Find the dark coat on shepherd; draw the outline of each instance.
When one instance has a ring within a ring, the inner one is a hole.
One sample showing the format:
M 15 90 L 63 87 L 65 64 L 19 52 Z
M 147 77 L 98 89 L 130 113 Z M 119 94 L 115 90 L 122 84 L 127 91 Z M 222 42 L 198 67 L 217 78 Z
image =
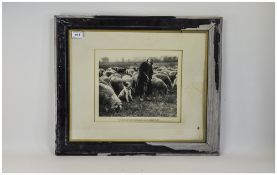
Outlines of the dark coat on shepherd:
M 151 81 L 153 73 L 153 69 L 152 64 L 146 61 L 142 63 L 141 64 L 139 68 L 138 82 L 137 91 L 136 89 L 137 94 L 141 96 L 145 94 L 147 96 L 149 96 L 152 92 Z

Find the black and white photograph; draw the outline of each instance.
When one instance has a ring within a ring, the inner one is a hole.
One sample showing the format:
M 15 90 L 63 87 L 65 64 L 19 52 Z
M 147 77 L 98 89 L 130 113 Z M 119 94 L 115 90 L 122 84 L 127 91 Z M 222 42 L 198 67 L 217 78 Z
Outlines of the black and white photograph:
M 141 50 L 104 50 L 99 58 L 99 112 L 99 117 L 177 117 L 177 105 L 178 97 L 177 99 L 178 73 L 178 63 L 180 60 L 179 56 L 180 51 Z

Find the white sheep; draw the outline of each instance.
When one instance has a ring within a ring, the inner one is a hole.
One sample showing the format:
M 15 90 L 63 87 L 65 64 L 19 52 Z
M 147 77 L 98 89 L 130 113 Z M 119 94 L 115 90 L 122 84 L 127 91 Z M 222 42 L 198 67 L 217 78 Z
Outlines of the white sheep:
M 167 94 L 168 92 L 168 88 L 167 86 L 162 79 L 155 77 L 154 76 L 151 80 L 151 85 L 154 93 L 155 91 L 158 92 L 160 94 Z
M 102 83 L 99 83 L 99 105 L 100 111 L 105 110 L 106 112 L 111 111 L 119 112 L 122 108 L 122 103 L 120 99 L 117 96 L 111 87 Z
M 116 76 L 112 76 L 110 80 L 111 84 L 111 85 L 113 89 L 120 99 L 122 99 L 126 101 L 127 102 L 129 102 L 129 100 L 133 100 L 131 93 L 132 87 L 132 85 L 128 82 L 122 81 L 124 80 L 120 77 Z

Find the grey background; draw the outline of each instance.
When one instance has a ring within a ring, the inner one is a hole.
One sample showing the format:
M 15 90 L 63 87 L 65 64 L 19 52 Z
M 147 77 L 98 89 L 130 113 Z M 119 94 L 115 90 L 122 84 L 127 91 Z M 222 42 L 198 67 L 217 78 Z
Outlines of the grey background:
M 274 172 L 274 132 L 275 126 L 274 111 L 274 38 L 275 34 L 274 27 L 274 3 L 125 3 L 3 3 L 3 115 L 3 172 L 10 172 Z M 133 157 L 58 157 L 54 155 L 55 104 L 54 87 L 54 25 L 53 16 L 62 14 L 89 15 L 163 15 L 186 16 L 224 16 L 223 37 L 222 96 L 221 145 L 221 156 L 217 157 L 210 156 L 150 157 L 141 156 Z

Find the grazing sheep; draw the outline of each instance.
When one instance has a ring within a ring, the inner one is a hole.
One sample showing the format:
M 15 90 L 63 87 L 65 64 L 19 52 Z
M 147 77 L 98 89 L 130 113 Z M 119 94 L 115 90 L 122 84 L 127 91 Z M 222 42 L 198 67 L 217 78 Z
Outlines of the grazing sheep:
M 99 108 L 100 112 L 106 111 L 106 112 L 110 111 L 115 112 L 119 112 L 122 108 L 122 103 L 120 99 L 117 96 L 111 87 L 106 85 L 102 83 L 99 83 Z
M 132 100 L 133 100 L 131 93 L 131 88 L 132 88 L 130 84 L 124 82 L 121 77 L 115 76 L 114 76 L 110 78 L 112 88 L 113 88 L 115 92 L 118 96 L 119 98 L 127 101 L 128 103 L 129 101 L 129 97 L 131 101 Z
M 115 70 L 117 73 L 125 73 L 126 69 L 127 68 L 119 67 L 112 67 L 111 69 Z
M 129 75 L 123 75 L 122 78 L 123 81 L 126 82 L 130 82 L 132 85 L 133 81 L 133 80 L 131 76 Z
M 177 74 L 173 82 L 172 87 L 172 88 L 177 87 Z
M 104 75 L 99 78 L 99 82 L 105 84 L 109 86 L 111 86 L 110 82 L 110 78 L 107 76 Z
M 162 70 L 164 71 L 160 71 L 160 73 L 164 74 L 169 76 L 169 71 L 167 70 Z
M 164 81 L 159 78 L 154 77 L 151 79 L 151 83 L 153 91 L 154 92 L 158 92 L 160 94 L 167 94 L 168 90 L 168 88 L 166 84 L 165 85 Z
M 124 82 L 126 87 L 130 87 L 130 88 L 132 92 L 133 95 L 135 93 L 133 84 L 134 82 L 132 77 L 128 75 L 123 75 L 122 78 L 123 82 Z
M 111 78 L 116 77 L 121 78 L 122 76 L 120 74 L 116 73 L 113 74 L 109 76 L 111 77 L 108 78 L 113 79 Z
M 170 71 L 169 73 L 169 77 L 173 83 L 174 79 L 175 80 L 177 73 L 177 71 Z
M 114 66 L 115 67 L 111 67 L 108 69 L 112 69 L 116 71 L 117 71 L 118 67 Z
M 116 76 L 112 76 L 110 79 L 111 85 L 117 95 L 121 92 L 124 87 L 123 81 L 121 77 Z
M 159 71 L 157 71 L 155 69 L 154 74 L 160 74 L 169 75 L 169 71 L 165 70 Z
M 133 83 L 132 84 L 133 89 L 136 89 L 137 88 L 138 80 L 138 74 L 139 76 L 138 72 L 135 72 L 132 76 Z
M 122 74 L 126 72 L 126 68 L 120 67 L 118 67 L 116 71 L 118 71 L 116 72 Z
M 154 69 L 153 74 L 157 74 L 161 72 L 159 71 L 155 70 Z
M 100 68 L 99 71 L 99 76 L 100 78 L 103 74 L 105 70 L 102 68 Z
M 164 66 L 162 66 L 156 69 L 158 71 L 163 71 L 168 69 Z
M 106 69 L 106 71 L 111 71 L 115 73 L 116 72 L 115 68 L 116 69 L 115 67 L 111 68 L 113 67 L 108 67 L 110 68 Z
M 138 71 L 138 67 L 136 66 L 130 66 L 129 69 L 135 69 L 133 70 Z
M 103 75 L 108 76 L 108 77 L 111 76 L 111 75 L 116 73 L 116 71 L 112 69 L 108 68 L 110 69 L 108 69 L 105 71 L 104 71 Z
M 118 97 L 121 99 L 126 100 L 126 102 L 129 102 L 129 98 L 131 100 L 133 100 L 132 95 L 132 91 L 131 93 L 132 90 L 130 85 L 129 84 L 125 84 L 124 82 L 124 86 L 122 90 L 119 94 Z
M 177 71 L 177 68 L 172 67 L 168 67 L 167 70 L 172 71 Z
M 158 78 L 162 79 L 169 89 L 173 88 L 172 87 L 172 83 L 168 75 L 163 74 L 159 73 L 161 74 L 155 74 L 152 76 Z
M 126 70 L 126 74 L 127 74 L 131 76 L 132 76 L 135 71 L 134 69 L 130 68 Z

